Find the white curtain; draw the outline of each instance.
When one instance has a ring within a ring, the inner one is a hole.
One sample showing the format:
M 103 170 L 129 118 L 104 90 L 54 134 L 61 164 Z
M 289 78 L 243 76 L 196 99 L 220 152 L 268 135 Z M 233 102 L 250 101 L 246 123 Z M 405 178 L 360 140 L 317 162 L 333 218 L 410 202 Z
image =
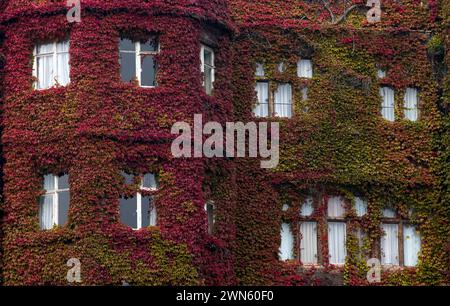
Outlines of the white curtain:
M 312 62 L 311 60 L 303 59 L 299 61 L 297 65 L 297 73 L 298 77 L 307 78 L 312 78 L 313 75 Z
M 312 197 L 308 197 L 304 202 L 301 208 L 301 215 L 304 216 L 310 216 L 312 215 L 314 210 L 313 205 L 313 201 Z
M 344 201 L 342 197 L 330 197 L 328 200 L 328 216 L 332 218 L 339 218 L 344 217 L 345 213 Z
M 300 243 L 300 254 L 301 260 L 303 264 L 317 264 L 317 222 L 302 222 L 300 225 L 301 242 Z
M 380 89 L 380 95 L 382 98 L 382 114 L 383 118 L 389 121 L 395 121 L 395 95 L 394 90 L 388 87 L 383 87 L 381 88 Z
M 274 96 L 274 107 L 275 115 L 279 117 L 284 117 L 288 118 L 292 117 L 292 88 L 290 84 L 279 84 Z
M 150 200 L 150 218 L 149 225 L 152 226 L 156 226 L 157 224 L 157 212 L 154 198 L 152 197 Z
M 306 101 L 308 98 L 309 88 L 306 86 L 302 88 L 302 101 Z
M 41 197 L 40 210 L 40 226 L 42 230 L 46 230 L 54 228 L 53 227 L 53 203 L 54 195 L 52 194 L 48 194 Z
M 257 63 L 256 66 L 256 71 L 255 75 L 259 77 L 264 77 L 265 75 L 264 67 L 263 64 L 259 63 Z
M 405 266 L 416 266 L 418 261 L 418 255 L 420 251 L 421 245 L 421 239 L 419 234 L 417 231 L 415 226 L 409 225 L 405 225 L 403 230 L 404 248 L 404 262 Z
M 405 93 L 404 102 L 404 108 L 405 118 L 411 121 L 417 121 L 418 117 L 418 90 L 415 88 L 407 88 Z
M 367 201 L 359 197 L 355 197 L 355 207 L 356 213 L 358 217 L 362 217 L 367 214 L 367 209 L 368 205 Z
M 342 222 L 328 222 L 328 243 L 330 260 L 330 264 L 345 264 L 346 252 L 346 224 Z
M 382 228 L 385 233 L 381 240 L 381 261 L 383 265 L 399 265 L 398 246 L 398 224 L 382 224 Z
M 254 111 L 254 115 L 258 117 L 268 117 L 269 115 L 269 84 L 266 82 L 257 82 L 255 91 L 256 89 L 258 99 L 258 103 L 255 108 Z
M 61 86 L 66 86 L 69 82 L 69 73 L 70 69 L 69 64 L 69 41 L 65 41 L 63 42 L 57 43 L 57 74 L 56 78 L 58 82 Z
M 292 260 L 294 258 L 293 254 L 294 244 L 294 238 L 289 224 L 287 223 L 283 223 L 281 229 L 281 243 L 279 252 L 280 254 L 280 259 L 284 261 L 288 260 Z
M 55 184 L 55 176 L 51 174 L 44 176 L 44 190 L 49 191 L 54 191 L 56 187 Z
M 52 87 L 54 84 L 54 69 L 53 64 L 54 64 L 53 60 L 54 52 L 54 43 L 46 44 L 37 45 L 36 55 L 37 75 L 36 75 L 38 80 L 37 85 L 38 89 L 44 89 Z

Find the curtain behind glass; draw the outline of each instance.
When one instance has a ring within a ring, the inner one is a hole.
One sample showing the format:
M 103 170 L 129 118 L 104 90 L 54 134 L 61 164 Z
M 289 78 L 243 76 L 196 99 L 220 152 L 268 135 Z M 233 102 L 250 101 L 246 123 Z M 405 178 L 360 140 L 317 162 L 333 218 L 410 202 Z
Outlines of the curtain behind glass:
M 317 264 L 317 222 L 302 222 L 300 225 L 301 242 L 300 243 L 300 254 L 301 260 L 303 264 Z
M 404 110 L 405 118 L 411 121 L 417 121 L 418 117 L 418 101 L 417 97 L 418 93 L 417 89 L 413 88 L 407 88 L 405 93 L 404 102 Z
M 420 251 L 421 245 L 421 239 L 419 234 L 416 230 L 416 227 L 411 225 L 405 225 L 403 232 L 404 238 L 403 236 L 404 242 L 404 266 L 416 266 L 418 262 L 418 255 Z
M 53 194 L 49 194 L 41 197 L 40 204 L 39 217 L 40 215 L 40 228 L 43 230 L 48 230 L 53 228 L 53 202 L 54 196 Z
M 256 87 L 255 89 L 257 93 L 258 103 L 255 107 L 254 110 L 254 115 L 258 117 L 268 117 L 269 115 L 269 86 L 268 82 L 257 82 Z
M 382 224 L 382 228 L 385 234 L 381 239 L 381 261 L 383 265 L 399 265 L 398 250 L 398 224 Z
M 395 121 L 395 95 L 394 90 L 388 87 L 384 87 L 380 88 L 380 95 L 382 98 L 382 117 L 389 121 Z
M 275 115 L 280 117 L 284 117 L 288 118 L 292 117 L 292 88 L 290 84 L 280 84 L 277 89 L 274 96 L 274 107 Z
M 346 224 L 342 222 L 328 222 L 328 243 L 330 259 L 330 264 L 344 264 L 346 256 Z
M 290 227 L 288 223 L 283 223 L 281 229 L 281 241 L 279 253 L 280 253 L 280 259 L 285 261 L 293 259 L 294 238 Z

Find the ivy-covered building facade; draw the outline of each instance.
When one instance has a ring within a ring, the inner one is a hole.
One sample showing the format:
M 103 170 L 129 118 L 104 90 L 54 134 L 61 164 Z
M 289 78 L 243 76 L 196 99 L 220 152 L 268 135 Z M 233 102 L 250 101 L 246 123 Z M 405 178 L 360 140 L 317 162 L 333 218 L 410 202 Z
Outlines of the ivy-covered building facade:
M 447 51 L 449 6 L 443 1 L 381 1 L 381 22 L 368 22 L 366 3 L 359 1 L 336 1 L 158 0 L 81 0 L 81 19 L 68 21 L 66 1 L 5 0 L 0 2 L 0 73 L 2 178 L 1 209 L 1 283 L 7 285 L 310 285 L 369 285 L 367 260 L 380 262 L 382 272 L 377 284 L 410 285 L 449 284 L 449 217 L 450 213 L 448 144 L 449 79 L 446 72 L 449 59 Z M 193 123 L 194 114 L 202 114 L 204 122 L 279 122 L 280 159 L 276 169 L 261 169 L 259 158 L 175 158 L 171 151 L 173 125 L 177 122 Z M 80 279 L 72 283 L 67 279 L 68 262 L 79 262 Z

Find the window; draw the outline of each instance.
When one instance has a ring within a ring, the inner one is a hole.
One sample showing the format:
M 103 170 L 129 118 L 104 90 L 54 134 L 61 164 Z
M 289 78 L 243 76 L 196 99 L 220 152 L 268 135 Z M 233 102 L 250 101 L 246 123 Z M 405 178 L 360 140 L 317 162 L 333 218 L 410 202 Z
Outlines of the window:
M 215 206 L 213 202 L 212 201 L 208 201 L 205 205 L 205 211 L 207 216 L 208 232 L 210 235 L 214 234 L 215 224 Z
M 280 256 L 280 260 L 281 260 L 285 261 L 294 259 L 293 248 L 294 250 L 294 236 L 291 229 L 290 225 L 287 223 L 283 223 L 281 227 L 281 235 Z
M 286 72 L 287 68 L 286 64 L 283 62 L 282 62 L 278 64 L 278 68 L 277 69 L 279 73 L 283 73 Z
M 318 264 L 317 243 L 317 223 L 312 216 L 314 212 L 314 207 L 313 198 L 309 195 L 304 201 L 301 206 L 300 211 L 301 218 L 299 232 L 300 230 L 300 259 L 302 263 L 306 265 L 311 264 Z
M 418 119 L 419 114 L 418 107 L 418 90 L 415 88 L 407 88 L 405 93 L 404 100 L 404 111 L 405 119 L 412 121 L 417 121 Z
M 367 201 L 359 197 L 355 197 L 355 206 L 356 214 L 358 217 L 362 217 L 366 215 L 367 213 L 368 204 Z
M 279 84 L 277 90 L 275 91 L 274 98 L 274 115 L 280 117 L 291 118 L 292 116 L 292 88 L 290 84 Z
M 157 222 L 157 216 L 156 207 L 154 201 L 154 197 L 150 194 L 157 190 L 157 183 L 155 175 L 150 173 L 148 173 L 140 178 L 140 183 L 138 191 L 130 197 L 122 197 L 120 200 L 120 219 L 122 223 L 127 225 L 136 230 L 146 227 L 152 226 L 156 226 Z M 130 185 L 134 180 L 130 174 L 122 173 L 126 185 Z
M 388 87 L 384 87 L 380 88 L 380 95 L 382 99 L 382 104 L 381 111 L 383 118 L 389 121 L 395 121 L 395 97 L 394 90 Z
M 156 57 L 159 52 L 159 44 L 156 37 L 152 37 L 146 41 L 135 41 L 125 38 L 120 38 L 119 49 L 120 72 L 122 81 L 126 82 L 130 82 L 136 79 L 141 87 L 153 87 L 157 86 L 157 64 Z
M 312 78 L 313 76 L 313 74 L 312 61 L 308 59 L 303 59 L 299 61 L 297 65 L 297 73 L 298 77 L 303 78 Z
M 387 74 L 386 75 L 386 70 L 382 69 L 378 69 L 377 72 L 377 76 L 380 80 L 381 79 L 385 78 Z
M 67 223 L 70 199 L 69 184 L 69 176 L 67 175 L 58 176 L 50 174 L 44 176 L 43 188 L 44 188 L 46 194 L 41 197 L 39 214 L 40 218 L 40 228 L 43 230 L 47 230 L 51 229 L 56 225 L 64 226 Z
M 214 87 L 215 75 L 215 58 L 214 51 L 210 48 L 202 44 L 201 49 L 201 71 L 203 74 L 203 84 L 206 94 L 211 95 Z
M 416 266 L 418 262 L 418 255 L 420 251 L 421 247 L 421 239 L 419 234 L 415 226 L 411 225 L 405 225 L 403 229 L 404 253 L 404 265 L 410 267 Z
M 257 82 L 256 87 L 258 102 L 254 110 L 254 115 L 258 117 L 268 117 L 269 113 L 269 83 L 267 82 Z
M 51 88 L 57 84 L 63 86 L 67 85 L 70 81 L 69 74 L 69 41 L 45 43 L 36 45 L 34 49 L 34 60 L 33 75 L 37 80 L 35 83 L 35 88 L 39 90 Z
M 399 265 L 398 238 L 398 224 L 392 224 L 382 223 L 382 227 L 384 234 L 381 240 L 381 263 L 384 265 Z
M 345 211 L 344 200 L 340 197 L 331 197 L 328 201 L 328 238 L 329 258 L 330 264 L 340 265 L 345 264 L 346 252 L 346 234 Z
M 415 226 L 410 224 L 398 216 L 394 210 L 390 208 L 385 208 L 383 211 L 383 222 L 381 226 L 384 234 L 381 239 L 381 261 L 382 265 L 393 266 L 410 266 L 408 267 L 416 266 L 418 261 L 418 256 L 420 252 L 421 244 L 421 238 Z
M 260 77 L 264 77 L 265 75 L 264 67 L 263 64 L 259 63 L 256 64 L 256 69 L 255 76 Z

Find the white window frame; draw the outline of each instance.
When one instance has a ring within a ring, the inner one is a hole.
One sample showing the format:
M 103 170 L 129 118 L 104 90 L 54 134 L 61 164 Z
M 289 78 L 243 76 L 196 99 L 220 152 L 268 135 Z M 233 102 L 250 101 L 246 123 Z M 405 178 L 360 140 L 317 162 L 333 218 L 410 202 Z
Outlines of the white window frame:
M 67 53 L 65 52 L 57 52 L 57 44 L 63 42 L 67 41 L 69 46 L 67 51 L 69 59 L 68 67 L 69 71 L 68 76 L 68 80 L 67 84 L 63 85 L 59 84 L 59 85 L 64 87 L 70 84 L 70 40 L 66 40 L 62 41 L 54 41 L 50 43 L 53 45 L 53 51 L 50 53 L 40 54 L 38 56 L 38 46 L 46 43 L 40 43 L 35 45 L 33 49 L 33 63 L 32 76 L 36 79 L 33 83 L 33 88 L 36 90 L 46 90 L 54 87 L 58 79 L 56 74 L 58 66 L 57 55 L 60 53 Z M 39 82 L 38 69 L 37 65 L 38 57 L 42 56 L 46 56 L 50 55 L 51 53 L 52 58 L 52 85 L 47 88 L 38 88 Z
M 70 192 L 70 185 L 69 188 L 59 189 L 58 183 L 59 181 L 60 176 L 52 174 L 48 174 L 53 177 L 55 189 L 53 190 L 46 190 L 44 197 L 45 196 L 52 195 L 53 199 L 52 208 L 52 219 L 53 227 L 58 226 L 63 224 L 59 224 L 59 193 L 66 192 Z M 48 176 L 46 175 L 45 174 L 44 179 L 45 181 L 45 176 Z M 45 230 L 49 230 L 47 229 L 42 229 Z
M 203 44 L 201 46 L 200 58 L 201 62 L 201 71 L 203 75 L 205 73 L 205 67 L 208 66 L 211 70 L 211 90 L 215 89 L 214 88 L 215 78 L 215 69 L 216 71 L 215 62 L 215 53 L 213 49 Z M 210 52 L 211 52 L 211 59 L 212 65 L 209 65 L 205 63 L 205 52 L 206 50 Z M 203 76 L 203 80 L 202 82 L 204 89 L 205 87 L 205 77 Z
M 133 42 L 134 47 L 134 51 L 126 50 L 120 50 L 120 46 L 119 49 L 119 53 L 130 53 L 130 54 L 134 53 L 135 57 L 135 76 L 138 81 L 139 86 L 143 88 L 153 88 L 157 87 L 157 83 L 155 86 L 143 86 L 142 83 L 142 68 L 141 59 L 142 55 L 146 55 L 155 56 L 159 54 L 160 52 L 160 44 L 156 37 L 153 37 L 156 39 L 157 43 L 157 51 L 141 51 L 141 43 L 142 42 L 138 41 Z M 156 82 L 157 72 L 157 68 L 155 71 L 155 84 Z M 123 39 L 127 39 L 131 40 L 130 38 L 125 38 Z

